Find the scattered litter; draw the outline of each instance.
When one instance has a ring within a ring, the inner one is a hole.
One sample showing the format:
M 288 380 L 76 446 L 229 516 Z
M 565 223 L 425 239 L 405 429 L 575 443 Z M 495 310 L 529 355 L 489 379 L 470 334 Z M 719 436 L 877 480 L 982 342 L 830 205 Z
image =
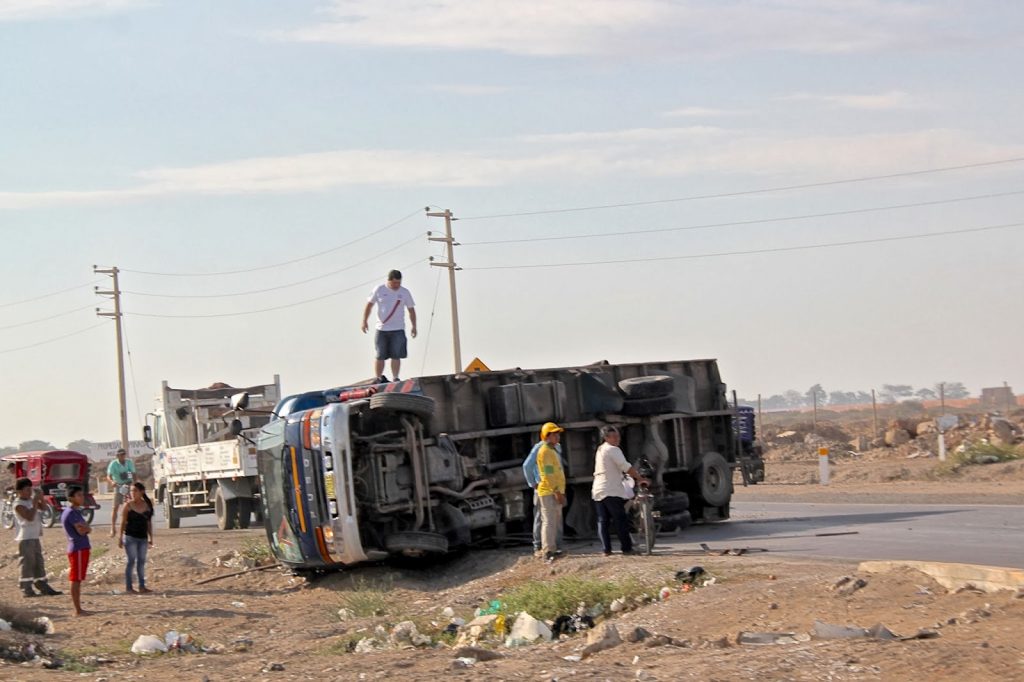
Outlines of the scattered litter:
M 456 658 L 461 659 L 469 658 L 474 660 L 474 662 L 484 662 L 502 659 L 504 656 L 502 653 L 485 648 L 468 646 L 469 647 L 461 647 L 455 650 L 454 654 Z
M 703 587 L 707 587 L 715 585 L 717 581 L 716 577 L 711 577 L 703 581 L 702 585 Z
M 538 620 L 525 611 L 519 614 L 504 645 L 510 648 L 532 643 L 537 640 L 552 641 L 552 632 L 544 622 Z
M 675 572 L 675 580 L 685 583 L 692 583 L 700 576 L 706 573 L 705 569 L 700 566 L 695 566 Z
M 441 612 L 442 617 L 450 619 L 455 617 L 455 612 L 452 607 L 448 606 L 443 608 Z
M 625 610 L 626 606 L 626 600 L 623 596 L 614 600 L 610 603 L 609 610 L 613 613 L 617 613 Z
M 594 628 L 594 619 L 587 615 L 573 615 L 575 616 L 562 615 L 555 619 L 552 626 L 552 633 L 555 638 L 563 634 L 567 635 L 573 633 L 585 631 Z
M 381 641 L 373 637 L 366 637 L 359 640 L 356 644 L 354 650 L 355 653 L 369 653 L 382 650 L 386 647 Z
M 844 576 L 833 585 L 832 589 L 842 596 L 849 596 L 868 585 L 867 581 L 861 578 L 855 578 L 851 576 Z
M 569 655 L 563 656 L 563 660 L 570 662 L 579 662 L 582 660 L 582 656 L 577 654 Z
M 131 646 L 131 653 L 145 655 L 159 652 L 163 653 L 168 651 L 167 645 L 158 637 L 151 635 L 140 635 Z
M 1 618 L 0 619 L 0 631 L 9 631 L 13 629 L 9 622 Z
M 174 651 L 178 650 L 190 653 L 199 653 L 199 649 L 195 646 L 193 638 L 190 635 L 172 630 L 166 633 L 164 637 L 164 644 L 167 646 L 166 651 Z
M 246 606 L 244 602 L 238 601 L 234 601 L 230 603 L 232 607 L 241 609 L 246 607 L 244 606 Z
M 243 637 L 234 639 L 230 644 L 231 649 L 237 653 L 243 653 L 249 651 L 253 644 L 253 640 Z
M 659 591 L 659 599 L 663 601 L 668 599 L 671 595 L 671 588 L 667 587 L 662 587 Z
M 635 655 L 633 659 L 631 664 L 635 666 L 639 664 L 640 663 L 640 659 L 639 655 Z
M 452 668 L 467 668 L 473 666 L 477 662 L 475 658 L 466 657 L 462 657 L 456 659 L 452 664 Z
M 346 608 L 342 608 L 338 610 L 337 615 L 342 622 L 354 619 L 357 616 L 353 610 Z
M 918 585 L 915 594 L 918 595 L 932 595 L 933 593 L 927 587 Z
M 587 646 L 583 649 L 582 654 L 584 659 L 598 652 L 613 648 L 621 644 L 623 640 L 619 634 L 617 627 L 613 624 L 605 622 L 589 632 L 587 638 Z
M 411 621 L 402 621 L 393 627 L 388 637 L 388 642 L 394 647 L 398 648 L 410 646 L 415 647 L 427 646 L 433 642 L 429 636 L 419 633 L 416 625 Z
M 263 673 L 274 672 L 282 672 L 285 670 L 285 666 L 281 663 L 273 662 L 275 663 L 270 663 L 263 668 L 262 671 Z
M 788 632 L 740 632 L 737 637 L 737 644 L 760 645 L 794 644 L 799 641 L 796 633 Z

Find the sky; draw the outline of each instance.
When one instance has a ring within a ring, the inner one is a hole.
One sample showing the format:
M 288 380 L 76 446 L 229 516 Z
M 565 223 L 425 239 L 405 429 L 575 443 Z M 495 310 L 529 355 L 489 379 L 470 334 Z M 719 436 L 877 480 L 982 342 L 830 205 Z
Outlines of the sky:
M 134 439 L 162 381 L 187 389 L 222 381 L 239 387 L 280 380 L 286 394 L 356 382 L 372 373 L 372 338 L 359 332 L 361 311 L 370 290 L 397 266 L 418 303 L 419 337 L 412 341 L 402 378 L 454 369 L 447 276 L 427 261 L 443 252 L 426 234 L 444 227 L 423 210 L 453 210 L 463 365 L 476 356 L 495 369 L 717 357 L 724 382 L 746 397 L 821 384 L 829 391 L 960 380 L 972 391 L 1006 382 L 1024 392 L 1021 258 L 1024 254 L 1024 44 L 1024 5 L 999 1 L 705 0 L 291 0 L 0 0 L 0 419 L 0 446 L 38 438 L 62 445 L 74 439 L 112 440 L 119 431 L 113 322 L 94 313 L 111 305 L 92 291 L 111 282 L 92 267 L 120 267 L 126 340 L 129 430 Z

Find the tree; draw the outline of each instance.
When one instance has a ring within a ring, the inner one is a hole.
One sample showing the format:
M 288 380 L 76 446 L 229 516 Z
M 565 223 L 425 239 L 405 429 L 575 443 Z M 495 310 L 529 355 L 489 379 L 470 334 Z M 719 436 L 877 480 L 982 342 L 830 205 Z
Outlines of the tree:
M 805 404 L 812 405 L 815 403 L 815 396 L 819 406 L 824 404 L 827 400 L 827 395 L 820 383 L 818 383 L 810 387 L 805 393 Z
M 48 450 L 53 450 L 57 449 L 54 445 L 46 441 L 40 440 L 29 440 L 23 442 L 18 445 L 18 451 L 24 452 L 25 451 Z
M 921 400 L 934 400 L 938 397 L 935 391 L 931 389 L 927 388 L 923 388 L 916 390 L 914 395 Z
M 967 390 L 962 382 L 944 382 L 941 384 L 936 384 L 935 389 L 936 393 L 940 391 L 941 387 L 944 387 L 944 394 L 946 398 L 955 399 L 962 399 L 970 396 L 970 392 Z
M 913 387 L 910 385 L 897 385 L 883 384 L 880 394 L 885 402 L 891 403 L 895 402 L 899 399 L 909 397 L 913 395 Z
M 17 453 L 20 450 L 14 446 L 5 446 L 0 448 L 0 456 L 4 456 Z
M 797 391 L 790 389 L 785 392 L 784 396 L 787 407 L 802 407 L 805 403 L 804 395 Z
M 870 392 L 861 391 L 857 391 L 855 400 L 853 404 L 867 404 L 872 402 L 872 396 Z
M 86 454 L 90 451 L 93 444 L 91 441 L 84 439 L 78 439 L 67 444 L 66 449 L 79 452 L 86 453 Z
M 770 410 L 776 410 L 785 409 L 787 406 L 785 396 L 777 394 L 764 399 L 763 404 L 764 408 Z

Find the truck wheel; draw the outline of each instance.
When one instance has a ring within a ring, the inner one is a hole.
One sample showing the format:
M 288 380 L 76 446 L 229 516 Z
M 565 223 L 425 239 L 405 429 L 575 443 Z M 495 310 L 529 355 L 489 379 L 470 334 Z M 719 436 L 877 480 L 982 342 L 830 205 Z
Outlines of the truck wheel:
M 380 393 L 373 395 L 370 399 L 370 408 L 410 413 L 425 419 L 432 417 L 435 411 L 435 399 L 426 396 L 396 393 Z
M 627 399 L 645 399 L 661 397 L 671 395 L 674 390 L 674 378 L 666 375 L 654 375 L 630 378 L 622 380 L 618 383 L 619 389 Z
M 672 412 L 675 407 L 675 397 L 670 395 L 652 398 L 638 399 L 628 399 L 624 402 L 621 414 L 632 416 L 646 416 L 668 412 Z
M 176 529 L 180 527 L 180 517 L 179 513 L 174 505 L 172 490 L 165 488 L 164 495 L 164 502 L 165 522 L 168 529 Z
M 706 503 L 711 506 L 722 506 L 728 504 L 733 493 L 732 476 L 732 471 L 728 463 L 722 455 L 716 452 L 708 452 L 702 456 L 700 465 L 697 471 L 697 478 L 701 496 Z
M 230 530 L 236 527 L 238 512 L 238 498 L 228 499 L 224 499 L 222 488 L 217 486 L 214 497 L 214 508 L 219 530 Z
M 384 545 L 388 552 L 410 557 L 421 557 L 431 554 L 445 554 L 448 550 L 448 541 L 445 536 L 437 533 L 410 531 L 389 534 L 384 541 Z
M 250 527 L 251 518 L 252 514 L 253 502 L 252 498 L 237 498 L 238 528 L 242 529 L 246 529 Z

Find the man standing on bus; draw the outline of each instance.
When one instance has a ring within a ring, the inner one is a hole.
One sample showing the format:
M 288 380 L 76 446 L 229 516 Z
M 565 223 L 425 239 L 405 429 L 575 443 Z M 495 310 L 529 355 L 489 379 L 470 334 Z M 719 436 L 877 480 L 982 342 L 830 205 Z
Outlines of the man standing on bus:
M 376 304 L 378 320 L 376 324 L 375 345 L 375 379 L 381 383 L 389 382 L 383 373 L 386 360 L 390 360 L 393 381 L 399 381 L 401 360 L 407 357 L 407 341 L 405 331 L 405 312 L 407 308 L 411 324 L 411 335 L 414 339 L 417 335 L 417 321 L 413 298 L 408 289 L 402 287 L 402 273 L 397 270 L 391 270 L 388 275 L 386 284 L 379 285 L 371 294 L 365 306 L 361 329 L 364 334 L 368 331 L 368 323 L 371 310 Z
M 537 453 L 538 481 L 536 492 L 541 508 L 542 532 L 542 558 L 551 561 L 557 556 L 557 530 L 562 524 L 562 507 L 565 503 L 566 480 L 559 455 L 555 448 L 560 442 L 560 434 L 565 430 L 554 423 L 550 422 L 543 424 L 541 436 L 544 443 Z

